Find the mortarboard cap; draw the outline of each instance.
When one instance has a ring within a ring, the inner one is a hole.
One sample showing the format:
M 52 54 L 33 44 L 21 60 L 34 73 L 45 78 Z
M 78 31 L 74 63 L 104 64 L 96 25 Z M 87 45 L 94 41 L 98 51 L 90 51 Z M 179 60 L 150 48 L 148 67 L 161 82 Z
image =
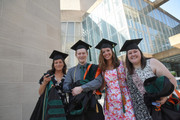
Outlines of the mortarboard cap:
M 87 50 L 91 47 L 92 47 L 92 46 L 86 43 L 81 40 L 80 40 L 74 44 L 71 48 L 71 49 L 75 50 L 75 51 L 79 49 L 84 48 Z
M 89 58 L 91 62 L 91 56 L 90 47 L 92 47 L 92 46 L 86 43 L 81 40 L 80 40 L 74 44 L 71 48 L 72 49 L 76 51 L 77 50 L 83 48 L 87 50 L 89 49 Z
M 102 39 L 98 44 L 98 46 L 97 44 L 95 48 L 99 49 L 100 50 L 103 48 L 111 48 L 111 49 L 115 47 L 117 44 L 117 43 L 104 39 Z
M 98 44 L 98 46 L 97 44 L 95 48 L 99 49 L 100 50 L 103 48 L 112 48 L 110 49 L 114 48 L 115 56 L 116 56 L 116 60 L 118 60 L 116 53 L 115 46 L 118 44 L 116 43 L 103 38 Z
M 120 52 L 125 51 L 127 51 L 133 49 L 139 49 L 138 45 L 142 39 L 143 38 L 138 38 L 140 39 L 136 39 L 126 40 L 120 51 Z
M 68 55 L 68 54 L 60 52 L 56 50 L 54 50 L 51 54 L 49 58 L 53 59 L 54 60 L 61 59 L 65 60 Z

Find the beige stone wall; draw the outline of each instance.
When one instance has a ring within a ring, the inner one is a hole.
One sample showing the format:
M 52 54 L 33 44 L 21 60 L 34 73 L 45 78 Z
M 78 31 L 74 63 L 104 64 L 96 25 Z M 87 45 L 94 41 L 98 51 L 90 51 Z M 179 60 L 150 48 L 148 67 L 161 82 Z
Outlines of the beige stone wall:
M 154 54 L 153 53 L 153 57 L 159 60 L 162 59 L 167 58 L 173 56 L 179 55 L 180 51 L 180 49 L 176 48 L 171 48 L 171 49 L 161 52 Z
M 174 35 L 170 37 L 169 38 L 169 39 L 171 46 L 175 47 L 180 49 L 180 33 L 175 35 Z
M 52 51 L 54 49 L 60 50 L 61 43 L 60 42 L 60 5 L 59 0 L 0 0 L 0 120 L 28 120 L 33 110 L 38 99 L 38 89 L 39 87 L 38 82 L 42 74 L 48 70 L 52 61 L 48 59 L 49 55 Z

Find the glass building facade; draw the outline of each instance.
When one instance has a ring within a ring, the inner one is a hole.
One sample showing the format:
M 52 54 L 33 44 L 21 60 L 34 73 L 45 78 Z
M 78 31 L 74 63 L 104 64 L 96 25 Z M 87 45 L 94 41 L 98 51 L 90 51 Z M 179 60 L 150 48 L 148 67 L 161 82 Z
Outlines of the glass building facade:
M 73 46 L 73 45 L 76 41 L 81 39 L 81 40 L 83 39 L 82 34 L 82 23 L 80 22 L 61 22 L 61 39 L 62 47 L 61 45 L 62 51 L 64 51 L 69 54 L 70 58 L 69 56 L 66 61 L 68 67 L 73 66 L 74 66 L 75 63 L 77 63 L 77 59 L 75 59 L 75 52 L 72 50 L 70 50 L 71 46 Z
M 175 28 L 180 25 L 180 23 L 171 18 L 165 14 L 164 14 L 162 9 L 158 8 L 159 9 L 155 9 L 150 5 L 143 0 L 103 0 L 103 1 L 91 14 L 84 17 L 84 21 L 82 23 L 83 27 L 84 37 L 85 41 L 90 42 L 90 40 L 93 44 L 97 44 L 101 39 L 101 38 L 105 38 L 114 41 L 118 43 L 117 50 L 119 50 L 119 46 L 120 48 L 125 41 L 125 40 L 130 39 L 143 38 L 143 40 L 140 45 L 141 50 L 146 53 L 152 53 L 152 54 L 167 50 L 171 48 L 171 46 L 169 42 L 169 37 L 178 33 L 180 33 L 180 30 Z
M 143 38 L 143 40 L 139 46 L 141 50 L 145 53 L 153 54 L 161 52 L 167 50 L 171 48 L 169 41 L 169 37 L 174 35 L 180 32 L 180 22 L 174 19 L 169 16 L 160 8 L 155 8 L 143 0 L 102 0 L 102 2 L 89 14 L 84 15 L 82 23 L 78 23 L 82 28 L 79 28 L 82 33 L 76 34 L 74 29 L 77 23 L 74 23 L 74 27 L 70 31 L 74 30 L 74 35 L 71 36 L 70 33 L 63 35 L 63 42 L 71 41 L 70 44 L 73 42 L 79 40 L 76 38 L 80 38 L 94 46 L 103 38 L 105 38 L 115 42 L 119 45 L 116 46 L 116 52 L 118 56 L 125 54 L 126 53 L 120 53 L 119 51 L 125 41 L 129 39 Z M 93 47 L 91 50 L 92 57 L 94 63 L 98 63 L 99 50 L 97 50 Z M 63 30 L 65 29 L 64 25 L 72 23 L 62 23 Z M 68 38 L 72 36 L 74 38 Z M 68 46 L 63 46 L 66 47 Z

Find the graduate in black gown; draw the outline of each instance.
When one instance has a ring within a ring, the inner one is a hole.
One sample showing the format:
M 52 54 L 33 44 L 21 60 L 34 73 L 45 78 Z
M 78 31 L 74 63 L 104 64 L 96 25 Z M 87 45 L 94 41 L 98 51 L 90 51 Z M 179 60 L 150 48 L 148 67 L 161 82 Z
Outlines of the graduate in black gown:
M 53 69 L 46 71 L 48 72 L 44 74 L 39 81 L 40 86 L 39 90 L 39 94 L 40 96 L 32 115 L 30 119 L 31 120 L 45 120 L 54 119 L 63 120 L 67 120 L 67 103 L 66 94 L 63 90 L 63 83 L 65 79 L 66 71 L 67 67 L 65 61 L 63 60 L 69 55 L 55 50 L 54 50 L 50 56 L 51 59 L 53 59 L 52 68 Z
M 75 50 L 75 54 L 77 59 L 78 59 L 78 64 L 75 66 L 69 69 L 66 76 L 63 88 L 65 92 L 69 92 L 69 99 L 70 97 L 69 104 L 69 114 L 70 120 L 104 120 L 104 116 L 103 114 L 102 107 L 97 100 L 96 97 L 97 94 L 94 94 L 93 91 L 95 92 L 96 89 L 100 88 L 102 81 L 101 71 L 98 66 L 99 65 L 91 64 L 87 63 L 88 50 L 92 46 L 80 40 L 74 44 L 71 48 L 71 49 Z

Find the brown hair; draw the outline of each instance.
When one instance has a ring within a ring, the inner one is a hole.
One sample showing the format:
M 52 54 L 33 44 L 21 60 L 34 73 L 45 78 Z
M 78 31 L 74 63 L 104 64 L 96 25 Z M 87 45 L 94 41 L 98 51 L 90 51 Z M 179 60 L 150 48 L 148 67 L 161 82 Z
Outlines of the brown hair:
M 129 61 L 128 56 L 128 50 L 126 53 L 126 60 L 125 60 L 126 62 L 126 66 L 128 70 L 128 72 L 131 76 L 134 72 L 134 69 L 133 64 Z M 144 69 L 146 65 L 146 59 L 148 58 L 145 57 L 140 49 L 137 49 L 140 51 L 141 57 L 141 68 Z
M 66 74 L 67 66 L 64 60 L 62 59 L 61 58 L 62 62 L 63 60 L 64 66 L 62 70 L 63 74 Z M 49 69 L 50 74 L 54 74 L 55 73 L 54 62 L 55 61 L 54 59 L 51 67 L 53 68 L 50 70 Z
M 99 68 L 104 72 L 106 70 L 107 66 L 107 61 L 103 56 L 102 50 L 100 51 L 99 60 Z M 120 62 L 116 56 L 113 50 L 111 48 L 112 54 L 112 63 L 115 69 L 116 68 L 119 66 Z

